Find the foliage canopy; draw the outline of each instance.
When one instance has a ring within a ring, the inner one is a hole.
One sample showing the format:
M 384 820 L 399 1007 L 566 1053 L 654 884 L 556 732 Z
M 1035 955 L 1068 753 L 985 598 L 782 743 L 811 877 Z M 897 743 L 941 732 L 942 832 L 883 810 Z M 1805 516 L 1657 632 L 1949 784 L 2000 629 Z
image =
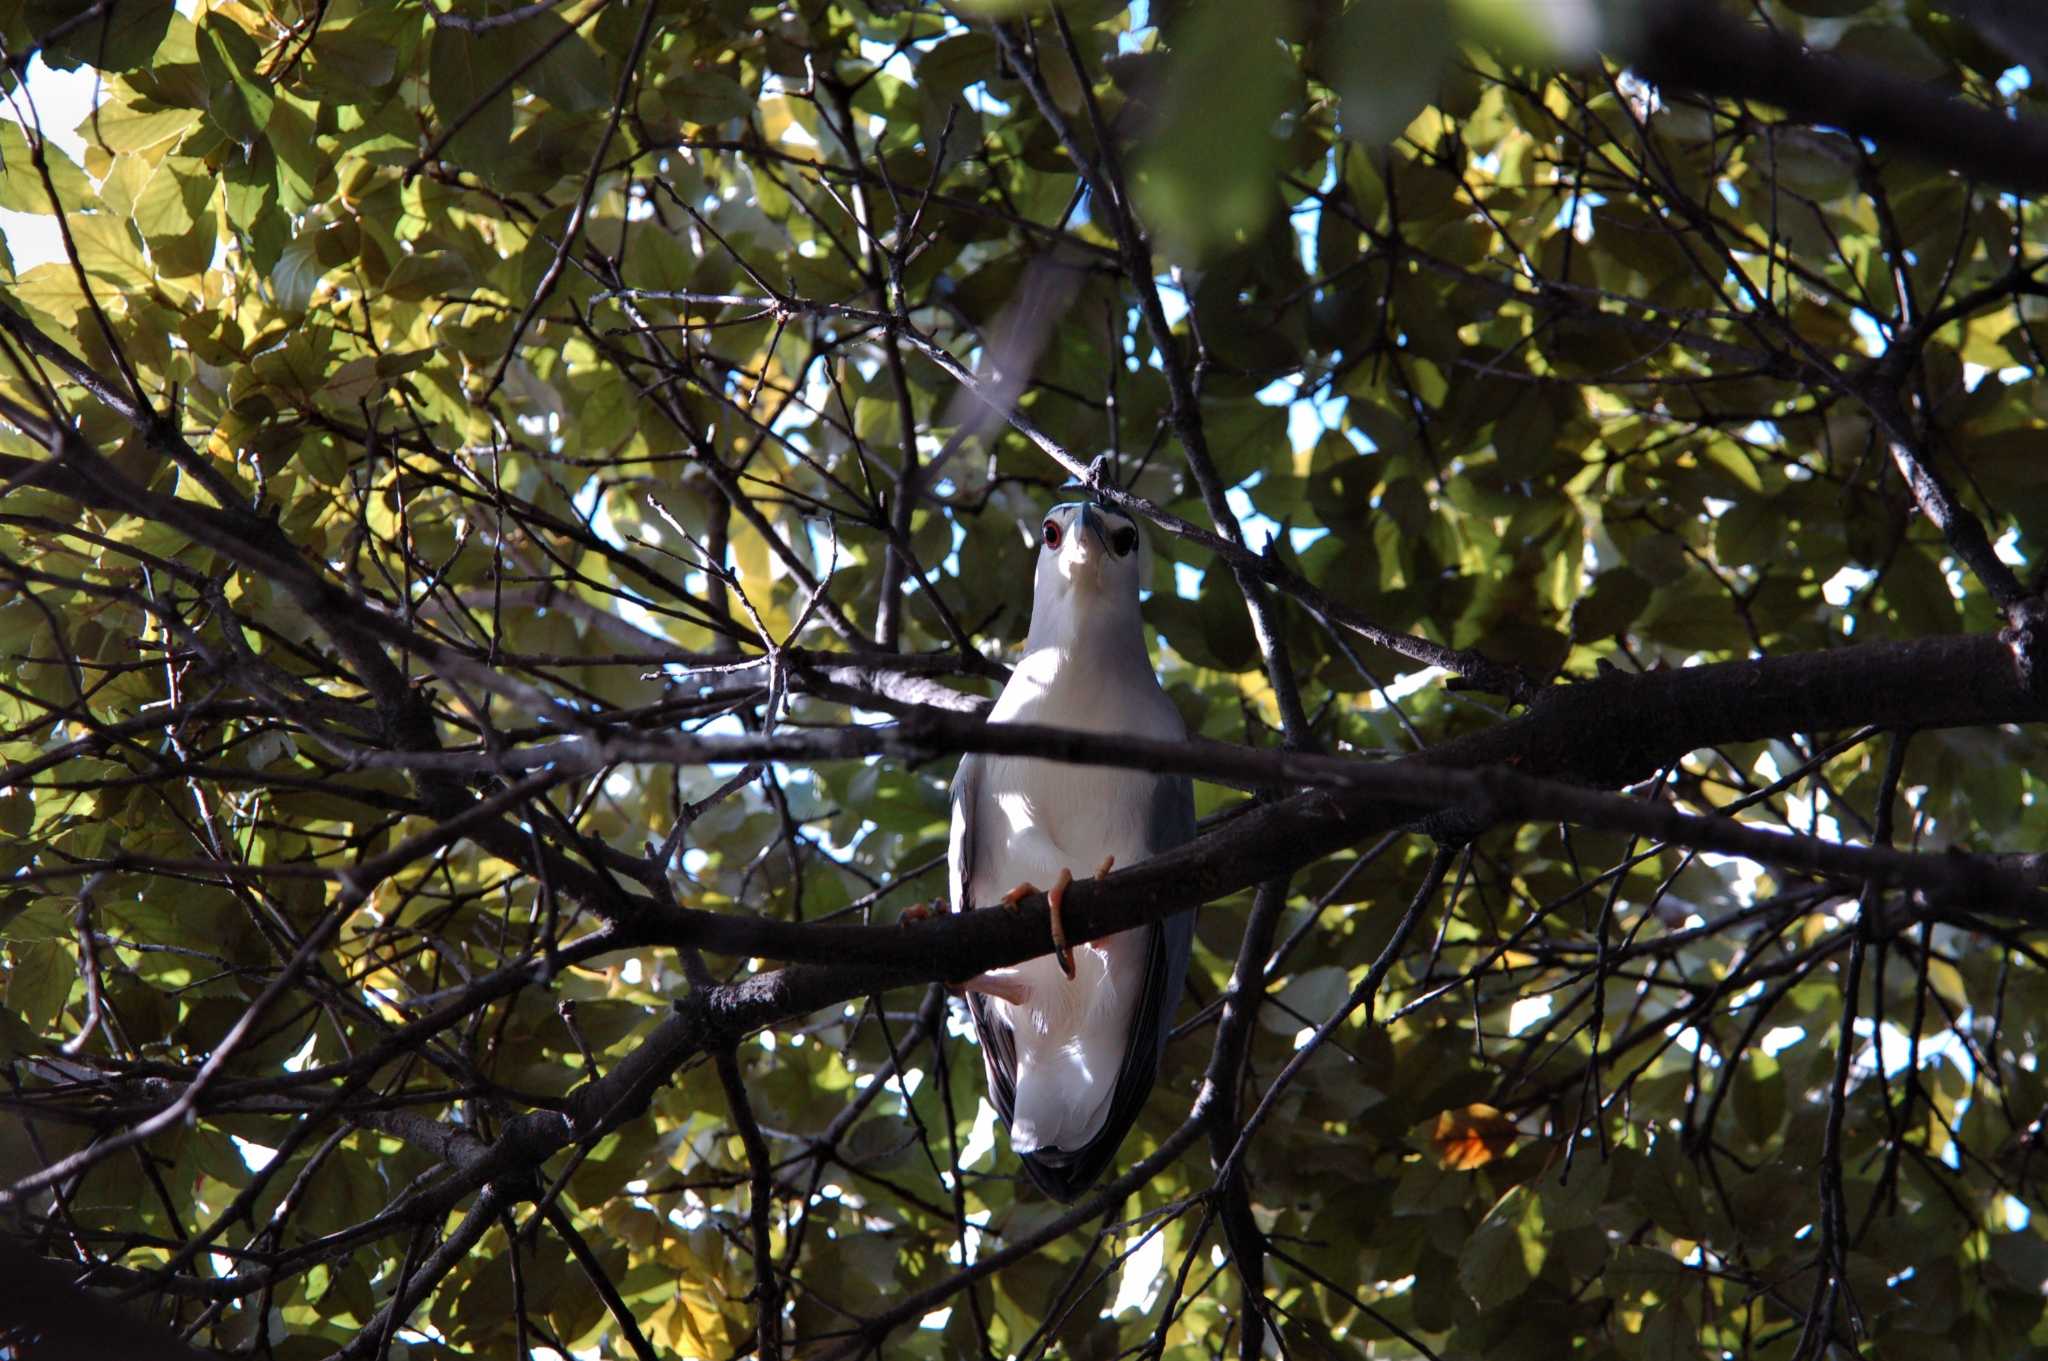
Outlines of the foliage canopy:
M 235 1355 L 1208 1356 L 2016 1357 L 2048 1345 L 2041 1140 L 2048 999 L 2044 623 L 2048 310 L 2029 31 L 1999 5 L 1773 0 L 1750 7 L 1353 3 L 1016 4 L 302 0 L 24 4 L 1 6 L 11 121 L 0 121 L 0 207 L 62 222 L 62 258 L 0 257 L 0 935 L 5 937 L 0 1212 L 67 1283 L 130 1300 L 198 1346 Z M 1016 1176 L 943 982 L 1044 949 L 1043 904 L 896 929 L 900 909 L 939 890 L 952 756 L 1000 746 L 1200 774 L 1201 842 L 1072 899 L 1094 933 L 1205 903 L 1183 1023 L 1120 1178 L 1062 1217 Z M 1166 752 L 1114 737 L 990 731 L 975 721 L 1027 619 L 1032 526 L 1076 476 L 1151 523 L 1159 671 L 1201 741 Z M 39 126 L 35 57 L 101 77 L 99 107 L 75 130 Z M 86 1326 L 59 1289 L 24 1333 Z

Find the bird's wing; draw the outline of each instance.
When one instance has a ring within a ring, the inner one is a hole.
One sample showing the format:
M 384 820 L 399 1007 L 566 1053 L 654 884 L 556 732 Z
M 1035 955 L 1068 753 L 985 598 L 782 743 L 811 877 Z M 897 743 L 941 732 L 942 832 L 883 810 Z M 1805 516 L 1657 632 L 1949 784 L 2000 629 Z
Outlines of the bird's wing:
M 969 754 L 961 757 L 951 789 L 951 819 L 949 841 L 949 896 L 954 912 L 966 911 L 973 905 L 969 900 L 975 858 L 982 766 L 979 755 Z
M 951 790 L 951 820 L 949 842 L 949 895 L 954 912 L 972 909 L 971 895 L 980 815 L 982 764 L 978 755 L 970 754 L 961 758 Z M 1006 1125 L 1013 1116 L 1017 1063 L 1010 1025 L 995 1013 L 989 998 L 979 993 L 968 993 L 966 999 L 985 1066 L 990 1095 Z
M 1022 1156 L 1021 1161 L 1036 1186 L 1062 1203 L 1075 1199 L 1103 1173 L 1141 1113 L 1153 1085 L 1182 992 L 1192 952 L 1195 913 L 1189 909 L 1150 927 L 1143 987 L 1129 1025 L 1129 1038 L 1106 1117 L 1098 1133 L 1078 1150 L 1041 1150 Z M 1157 854 L 1194 839 L 1196 828 L 1191 780 L 1183 776 L 1165 776 L 1154 779 L 1147 819 L 1147 855 Z M 1008 1028 L 992 1016 L 985 1023 L 979 1005 L 974 1005 L 977 1027 L 988 1063 L 991 1091 L 1007 1124 L 1012 1109 L 1015 1062 Z M 1008 1070 L 999 1074 L 989 1036 L 998 1031 Z M 971 996 L 971 1006 L 985 1000 Z
M 1175 914 L 1156 927 L 1163 947 L 1166 977 L 1160 994 L 1164 1002 L 1147 1019 L 1158 1035 L 1152 1061 L 1156 1065 L 1164 1047 L 1183 988 L 1190 961 L 1195 928 L 1195 912 L 1191 909 Z M 1156 855 L 1196 839 L 1197 831 L 1192 783 L 1187 776 L 1162 777 L 1155 786 L 1148 825 L 1148 855 Z

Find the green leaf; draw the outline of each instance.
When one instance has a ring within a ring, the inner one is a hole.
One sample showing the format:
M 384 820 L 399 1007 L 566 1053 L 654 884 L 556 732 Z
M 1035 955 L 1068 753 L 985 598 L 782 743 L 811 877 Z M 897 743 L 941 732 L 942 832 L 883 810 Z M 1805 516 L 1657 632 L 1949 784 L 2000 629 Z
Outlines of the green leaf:
M 755 110 L 756 103 L 731 76 L 714 71 L 692 73 L 673 78 L 664 84 L 662 94 L 665 104 L 686 122 L 709 125 L 747 116 Z
M 533 90 L 560 110 L 581 113 L 607 108 L 615 94 L 616 81 L 587 39 L 579 32 L 573 31 L 560 16 L 549 12 L 536 17 L 521 29 L 525 40 L 537 47 L 553 45 L 547 56 L 530 71 L 527 78 Z
M 1737 501 L 1715 519 L 1713 540 L 1716 559 L 1724 568 L 1766 564 L 1781 555 L 1786 546 L 1786 520 L 1782 508 L 1770 501 L 1759 498 Z
M 301 315 L 309 308 L 318 283 L 327 270 L 317 259 L 312 242 L 295 242 L 281 251 L 270 278 L 276 305 L 280 311 L 288 315 Z
M 1641 613 L 1650 601 L 1653 587 L 1638 573 L 1624 566 L 1604 571 L 1594 577 L 1592 588 L 1573 605 L 1571 619 L 1574 635 L 1583 641 L 1611 638 L 1623 632 Z
M 278 165 L 276 153 L 266 139 L 248 148 L 241 158 L 229 161 L 223 187 L 226 216 L 248 255 L 251 267 L 261 274 L 274 271 L 290 237 L 290 223 L 280 203 L 278 192 Z
M 86 65 L 108 73 L 134 70 L 148 65 L 162 44 L 175 12 L 174 0 L 125 0 L 103 7 L 76 0 L 33 0 L 25 7 L 32 30 L 50 33 L 69 23 L 60 36 L 42 46 L 40 57 L 55 70 L 73 70 Z M 100 11 L 80 23 L 74 22 L 95 10 Z
M 323 176 L 331 174 L 332 163 L 319 147 L 316 128 L 312 117 L 290 98 L 279 98 L 274 103 L 268 125 L 268 141 L 276 156 L 279 205 L 288 214 L 297 215 L 321 199 L 319 191 Z
M 76 959 L 61 941 L 53 940 L 16 940 L 8 945 L 5 952 L 9 965 L 5 992 L 6 1008 L 21 1017 L 31 1028 L 42 1034 L 52 1033 L 78 975 Z
M 75 132 L 89 144 L 116 154 L 149 149 L 181 136 L 202 119 L 203 112 L 196 108 L 162 105 L 140 95 L 123 100 L 114 100 L 102 105 L 80 123 Z
M 1319 56 L 1325 80 L 1341 97 L 1340 126 L 1346 137 L 1374 149 L 1394 139 L 1436 96 L 1443 68 L 1453 52 L 1451 24 L 1445 5 L 1434 0 L 1385 0 L 1381 3 L 1353 4 L 1339 19 Z
M 1879 586 L 1880 595 L 1907 636 L 1953 633 L 1961 627 L 1960 612 L 1946 576 L 1929 552 L 1909 547 L 1901 550 L 1882 574 Z
M 274 101 L 272 87 L 258 72 L 262 57 L 252 36 L 220 12 L 210 12 L 196 30 L 196 51 L 211 96 L 206 116 L 228 137 L 246 147 L 259 140 L 269 122 Z
M 465 291 L 473 283 L 473 274 L 465 258 L 452 251 L 428 251 L 402 257 L 385 280 L 384 293 L 391 298 L 418 301 Z
M 1535 1183 L 1543 1208 L 1543 1224 L 1550 1233 L 1559 1233 L 1594 1223 L 1608 1200 L 1613 1180 L 1613 1163 L 1598 1150 L 1581 1144 L 1568 1172 L 1562 1158 Z
M 1166 238 L 1173 253 L 1197 258 L 1263 226 L 1279 205 L 1271 176 L 1286 146 L 1275 134 L 1275 123 L 1299 89 L 1299 77 L 1284 56 L 1276 6 L 1201 6 L 1184 11 L 1173 32 L 1173 56 L 1166 69 L 1160 129 L 1134 157 L 1134 191 L 1148 221 Z
M 1303 1028 L 1320 1025 L 1348 999 L 1351 988 L 1348 972 L 1340 966 L 1326 966 L 1308 970 L 1293 977 L 1259 1013 L 1260 1023 L 1273 1032 L 1293 1036 Z
M 26 836 L 34 822 L 34 800 L 25 793 L 17 791 L 0 796 L 0 830 L 14 837 Z
M 436 27 L 429 48 L 429 89 L 439 131 L 457 130 L 443 149 L 456 160 L 487 164 L 493 153 L 510 139 L 513 115 L 510 91 L 491 92 L 511 71 L 522 53 L 515 55 L 508 40 L 493 33 L 477 34 L 447 26 Z
M 1683 1303 L 1672 1299 L 1645 1314 L 1641 1330 L 1623 1336 L 1623 1355 L 1640 1358 L 1644 1361 L 1675 1361 L 1700 1355 L 1697 1327 Z
M 906 1164 L 917 1147 L 917 1129 L 913 1122 L 899 1116 L 872 1116 L 856 1124 L 846 1137 L 842 1150 L 848 1161 L 866 1171 L 879 1172 Z
M 1725 438 L 1710 438 L 1701 444 L 1699 452 L 1703 462 L 1725 473 L 1744 491 L 1761 492 L 1763 485 L 1753 455 L 1733 441 Z
M 383 12 L 371 11 L 345 25 L 323 24 L 308 50 L 308 84 L 326 101 L 353 104 L 381 98 L 397 76 L 401 62 L 409 60 L 418 38 L 419 23 L 399 10 Z
M 1465 1291 L 1482 1310 L 1499 1309 L 1525 1292 L 1542 1268 L 1547 1251 L 1542 1201 L 1529 1187 L 1516 1186 L 1503 1195 L 1465 1241 L 1458 1255 L 1458 1278 Z
M 1494 428 L 1494 443 L 1503 477 L 1518 479 L 1540 475 L 1555 462 L 1560 454 L 1558 412 L 1543 389 L 1530 385 L 1504 412 Z
M 917 62 L 916 70 L 920 85 L 935 98 L 946 102 L 958 99 L 966 87 L 983 82 L 996 72 L 998 44 L 986 33 L 970 32 L 951 37 L 926 49 Z
M 211 262 L 216 244 L 216 219 L 212 202 L 219 183 L 201 162 L 173 156 L 164 159 L 146 184 L 135 208 L 135 220 L 149 247 L 152 261 L 160 272 L 174 277 L 197 274 Z
M 34 164 L 27 135 L 21 123 L 0 118 L 0 209 L 46 215 L 54 211 L 50 197 L 51 189 L 68 211 L 93 206 L 96 198 L 94 189 L 78 166 L 62 149 L 44 140 L 41 145 L 49 178 L 48 185 Z
M 152 275 L 140 246 L 139 234 L 134 224 L 108 213 L 72 215 L 66 222 L 80 262 L 87 273 L 119 288 Z

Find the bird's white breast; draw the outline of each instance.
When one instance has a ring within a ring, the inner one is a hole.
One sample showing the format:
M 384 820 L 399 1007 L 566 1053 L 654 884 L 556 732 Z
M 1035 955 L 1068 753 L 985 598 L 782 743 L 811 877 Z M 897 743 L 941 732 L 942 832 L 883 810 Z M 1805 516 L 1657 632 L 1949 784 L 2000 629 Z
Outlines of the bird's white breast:
M 995 814 L 995 835 L 980 839 L 985 850 L 975 864 L 974 902 L 982 906 L 1025 878 L 1043 885 L 1063 867 L 1088 878 L 1108 855 L 1127 867 L 1158 849 L 1149 844 L 1151 811 L 1158 775 L 1117 767 L 1075 765 L 1021 757 L 984 757 L 983 808 Z M 1167 740 L 1184 738 L 1184 724 L 1148 669 L 1133 677 L 1112 677 L 1048 648 L 1023 659 L 991 712 L 991 721 L 1028 723 Z M 1066 857 L 1051 864 L 1026 831 L 1038 830 Z
M 1075 950 L 1076 978 L 1067 980 L 1049 955 L 990 974 L 1023 991 L 1023 1002 L 991 1001 L 1014 1036 L 1017 1067 L 1011 1141 L 1018 1150 L 1082 1147 L 1103 1125 L 1128 1039 L 1128 1027 L 1145 971 L 1146 933 L 1131 930 Z M 969 895 L 975 906 L 987 907 L 1023 881 L 1049 888 L 1063 868 L 1086 879 L 1111 855 L 1124 868 L 1154 853 L 1152 811 L 1160 777 L 1143 771 L 1003 756 L 984 757 L 977 816 L 988 824 L 978 835 Z M 1185 727 L 1142 656 L 1112 669 L 1047 648 L 1026 655 L 998 700 L 990 721 L 1021 722 L 1173 740 L 1184 737 Z

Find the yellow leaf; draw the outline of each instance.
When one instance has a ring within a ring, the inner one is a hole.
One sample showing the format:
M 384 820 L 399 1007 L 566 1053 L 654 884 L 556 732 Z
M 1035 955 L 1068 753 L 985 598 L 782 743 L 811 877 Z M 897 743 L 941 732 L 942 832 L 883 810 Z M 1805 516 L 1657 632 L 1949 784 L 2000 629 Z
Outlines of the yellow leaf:
M 678 1355 L 695 1358 L 723 1358 L 732 1352 L 725 1319 L 708 1289 L 698 1280 L 686 1276 L 679 1280 L 674 1297 L 657 1311 L 650 1321 L 651 1329 Z
M 125 287 L 132 287 L 136 280 L 153 278 L 155 273 L 146 263 L 129 221 L 104 213 L 72 214 L 66 221 L 78 251 L 79 262 L 88 273 Z
M 1730 440 L 1711 438 L 1704 442 L 1699 451 L 1702 461 L 1717 467 L 1728 474 L 1750 491 L 1761 491 L 1761 480 L 1751 455 Z
M 816 143 L 795 119 L 788 100 L 781 96 L 773 96 L 760 100 L 758 114 L 765 139 L 786 154 L 803 159 L 816 159 Z
M 773 587 L 777 566 L 767 541 L 750 527 L 736 522 L 731 529 L 731 549 L 740 588 L 768 630 L 776 635 L 774 641 L 779 642 L 789 625 L 788 616 L 775 603 Z M 745 624 L 744 611 L 740 610 L 741 621 Z
M 68 263 L 50 262 L 33 267 L 22 274 L 10 293 L 16 302 L 59 323 L 59 330 L 74 330 L 86 303 Z

